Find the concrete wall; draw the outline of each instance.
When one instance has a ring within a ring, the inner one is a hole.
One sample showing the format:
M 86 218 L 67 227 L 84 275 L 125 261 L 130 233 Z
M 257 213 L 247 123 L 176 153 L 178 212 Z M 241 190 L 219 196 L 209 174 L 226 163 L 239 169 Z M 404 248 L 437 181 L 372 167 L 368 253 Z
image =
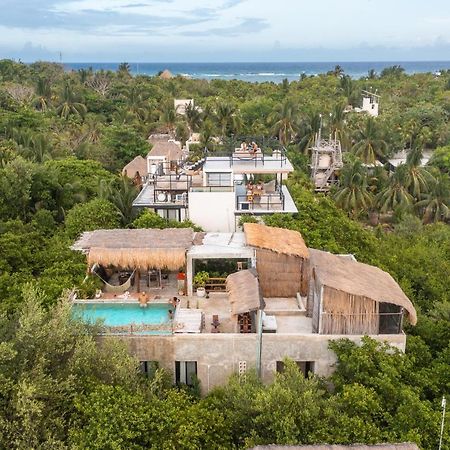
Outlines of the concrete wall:
M 235 207 L 235 192 L 189 192 L 189 219 L 201 227 L 206 231 L 217 232 L 235 232 L 235 219 L 234 215 Z
M 239 361 L 245 361 L 248 368 L 254 368 L 256 364 L 257 346 L 257 334 L 180 334 L 171 336 L 129 336 L 121 337 L 128 345 L 131 353 L 135 355 L 140 361 L 159 361 L 161 367 L 174 373 L 175 361 L 197 361 L 197 374 L 205 393 L 214 387 L 225 383 L 232 373 L 238 373 Z M 361 336 L 342 336 L 311 334 L 306 335 L 290 334 L 273 334 L 267 333 L 262 335 L 262 377 L 264 382 L 269 382 L 273 379 L 276 368 L 276 362 L 288 357 L 297 361 L 315 361 L 315 371 L 318 375 L 327 376 L 333 372 L 336 359 L 334 353 L 328 349 L 328 341 L 345 337 L 355 342 L 360 342 Z M 375 340 L 384 341 L 404 351 L 406 343 L 406 334 L 373 336 Z

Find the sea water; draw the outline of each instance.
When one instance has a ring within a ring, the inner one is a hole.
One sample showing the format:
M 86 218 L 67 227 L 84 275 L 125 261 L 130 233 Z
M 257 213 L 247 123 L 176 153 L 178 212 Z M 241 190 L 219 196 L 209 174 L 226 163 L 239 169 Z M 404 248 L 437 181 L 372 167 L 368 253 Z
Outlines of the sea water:
M 271 82 L 280 83 L 284 78 L 290 81 L 297 80 L 304 74 L 308 76 L 321 74 L 333 70 L 336 65 L 340 65 L 346 74 L 354 78 L 359 78 L 367 76 L 369 70 L 373 69 L 378 75 L 384 68 L 399 64 L 408 74 L 429 72 L 435 73 L 441 70 L 450 70 L 450 61 L 411 61 L 405 62 L 395 61 L 387 62 L 246 62 L 200 63 L 141 63 L 129 62 L 131 74 L 154 75 L 167 68 L 175 75 L 181 75 L 193 78 L 212 80 L 217 79 L 231 80 L 236 79 L 251 82 Z M 82 63 L 69 63 L 64 63 L 66 70 L 91 69 L 96 70 L 117 70 L 119 63 L 96 63 L 92 62 Z

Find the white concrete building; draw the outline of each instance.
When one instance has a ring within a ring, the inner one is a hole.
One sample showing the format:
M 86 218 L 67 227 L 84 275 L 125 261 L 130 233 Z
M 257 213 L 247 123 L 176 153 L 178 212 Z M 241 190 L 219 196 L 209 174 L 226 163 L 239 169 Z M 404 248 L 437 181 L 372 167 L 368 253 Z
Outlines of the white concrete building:
M 294 202 L 284 182 L 289 174 L 294 170 L 283 149 L 266 151 L 259 149 L 253 153 L 237 149 L 226 156 L 208 156 L 191 166 L 179 161 L 164 170 L 155 164 L 152 170 L 148 170 L 152 175 L 132 205 L 137 208 L 151 208 L 163 217 L 179 220 L 189 219 L 206 231 L 217 232 L 235 232 L 241 216 L 250 214 L 257 216 L 276 213 L 294 213 L 298 212 Z

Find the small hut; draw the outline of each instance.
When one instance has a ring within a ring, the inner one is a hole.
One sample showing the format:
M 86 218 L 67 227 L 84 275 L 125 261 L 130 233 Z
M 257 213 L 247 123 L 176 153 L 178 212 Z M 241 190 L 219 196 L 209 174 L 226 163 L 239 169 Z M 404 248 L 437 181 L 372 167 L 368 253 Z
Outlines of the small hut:
M 166 80 L 168 80 L 174 78 L 173 74 L 167 69 L 166 69 L 160 73 L 159 78 Z
M 244 223 L 244 229 L 247 245 L 251 246 L 256 248 L 256 266 L 263 297 L 294 297 L 299 293 L 303 296 L 307 296 L 309 279 L 309 251 L 300 233 L 296 231 L 272 227 L 254 223 Z
M 264 307 L 264 302 L 262 297 L 257 275 L 254 269 L 248 269 L 239 271 L 228 276 L 226 280 L 226 286 L 231 307 L 231 313 L 236 319 L 241 332 L 250 332 L 255 331 L 256 317 L 256 312 Z
M 312 274 L 311 286 L 308 302 L 312 304 L 313 331 L 323 334 L 367 334 L 371 335 L 382 334 L 397 334 L 402 332 L 402 319 L 404 312 L 408 314 L 410 323 L 414 325 L 418 322 L 414 306 L 390 274 L 376 267 L 358 262 L 349 255 L 336 255 L 318 250 L 310 249 Z
M 156 167 L 161 165 L 163 173 L 168 173 L 176 169 L 176 165 L 182 160 L 183 153 L 181 148 L 173 139 L 168 141 L 157 141 L 153 146 L 147 157 L 150 172 L 157 171 Z
M 146 177 L 148 174 L 147 162 L 146 159 L 139 155 L 137 156 L 122 169 L 122 175 L 127 177 L 133 180 L 134 184 L 141 186 L 142 184 L 142 177 Z

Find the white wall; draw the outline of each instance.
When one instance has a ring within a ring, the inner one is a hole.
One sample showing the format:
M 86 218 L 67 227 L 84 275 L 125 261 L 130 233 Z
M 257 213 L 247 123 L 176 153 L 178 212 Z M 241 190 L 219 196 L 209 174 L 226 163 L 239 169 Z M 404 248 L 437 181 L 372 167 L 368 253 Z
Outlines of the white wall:
M 189 192 L 189 219 L 193 222 L 201 227 L 206 231 L 215 232 L 235 232 L 235 192 Z
M 375 98 L 373 101 L 370 97 L 363 97 L 363 101 L 362 110 L 367 112 L 371 115 L 375 117 L 378 116 L 378 109 L 379 107 L 378 102 Z

